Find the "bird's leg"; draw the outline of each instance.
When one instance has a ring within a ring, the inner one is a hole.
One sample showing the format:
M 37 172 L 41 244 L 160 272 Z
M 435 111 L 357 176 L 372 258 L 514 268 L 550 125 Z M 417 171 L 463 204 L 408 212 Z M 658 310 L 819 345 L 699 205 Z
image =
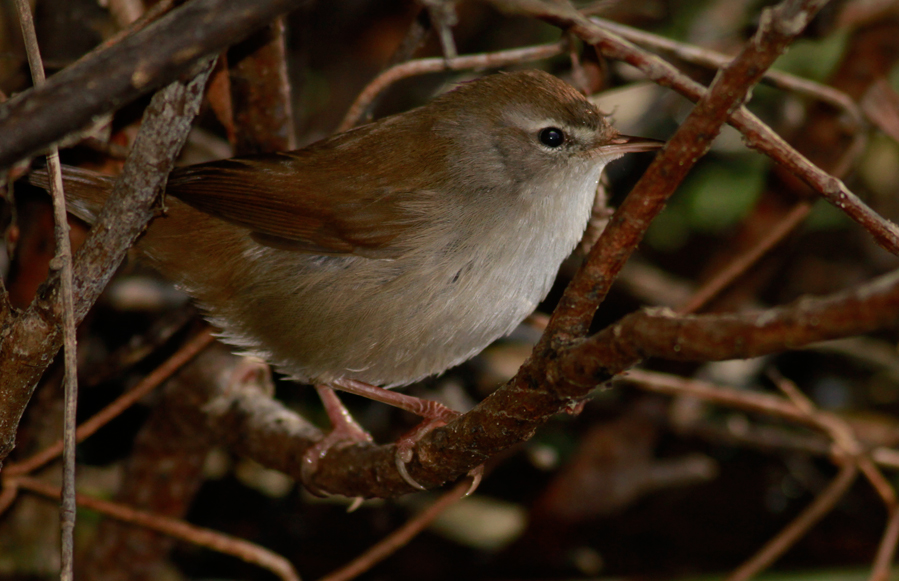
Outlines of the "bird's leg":
M 338 445 L 343 446 L 364 443 L 374 444 L 370 434 L 361 427 L 352 417 L 335 392 L 328 385 L 316 385 L 315 387 L 330 421 L 332 427 L 331 431 L 304 454 L 302 466 L 304 481 L 308 483 L 312 481 L 311 477 L 317 469 L 320 461 L 332 447 Z M 312 491 L 318 493 L 321 491 Z
M 399 408 L 421 417 L 434 420 L 442 420 L 445 424 L 459 416 L 461 414 L 438 402 L 423 399 L 351 379 L 344 378 L 333 381 L 328 385 L 336 389 Z
M 443 426 L 460 416 L 460 413 L 436 401 L 426 400 L 350 379 L 340 379 L 330 383 L 333 388 L 394 406 L 426 419 L 411 431 L 400 438 L 396 444 L 397 448 L 395 460 L 398 471 L 405 481 L 412 486 L 420 490 L 426 489 L 410 476 L 406 468 L 406 464 L 411 461 L 414 445 L 429 432 L 436 428 Z M 480 478 L 477 467 L 471 475 L 479 482 Z

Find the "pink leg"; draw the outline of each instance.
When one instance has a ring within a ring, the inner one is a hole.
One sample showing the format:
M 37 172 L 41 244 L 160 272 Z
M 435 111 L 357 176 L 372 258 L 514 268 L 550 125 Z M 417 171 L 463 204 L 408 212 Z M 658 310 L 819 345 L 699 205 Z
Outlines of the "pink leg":
M 431 430 L 444 425 L 460 416 L 461 414 L 435 401 L 422 399 L 350 379 L 340 379 L 331 384 L 333 388 L 394 406 L 426 419 L 410 432 L 400 438 L 396 443 L 397 447 L 395 461 L 398 471 L 405 481 L 411 486 L 420 490 L 426 489 L 409 475 L 405 465 L 412 460 L 414 445 Z M 476 482 L 481 481 L 478 476 Z
M 442 420 L 444 424 L 458 417 L 459 413 L 435 401 L 418 398 L 351 379 L 340 379 L 330 383 L 332 388 L 360 396 L 396 407 L 430 420 Z
M 351 445 L 362 443 L 373 443 L 371 436 L 354 420 L 331 387 L 318 385 L 315 386 L 332 426 L 331 431 L 304 454 L 302 469 L 306 482 L 311 482 L 311 475 L 315 473 L 320 461 L 332 447 Z M 312 491 L 318 494 L 321 491 Z

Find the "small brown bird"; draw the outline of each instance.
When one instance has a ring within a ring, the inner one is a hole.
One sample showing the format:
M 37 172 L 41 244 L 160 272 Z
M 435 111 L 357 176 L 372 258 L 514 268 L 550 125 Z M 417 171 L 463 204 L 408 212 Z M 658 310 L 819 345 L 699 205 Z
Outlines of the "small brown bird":
M 424 106 L 365 125 L 292 152 L 237 158 L 174 169 L 167 184 L 168 213 L 155 221 L 137 247 L 145 258 L 197 300 L 226 342 L 267 361 L 296 380 L 358 393 L 405 407 L 409 397 L 375 387 L 398 387 L 443 371 L 477 354 L 494 340 L 512 331 L 548 293 L 560 265 L 584 234 L 602 168 L 625 153 L 655 149 L 660 142 L 618 135 L 594 105 L 566 83 L 542 71 L 497 74 L 461 85 Z M 69 210 L 92 223 L 112 187 L 112 178 L 68 167 L 64 175 Z M 446 419 L 447 413 L 412 407 L 419 413 Z

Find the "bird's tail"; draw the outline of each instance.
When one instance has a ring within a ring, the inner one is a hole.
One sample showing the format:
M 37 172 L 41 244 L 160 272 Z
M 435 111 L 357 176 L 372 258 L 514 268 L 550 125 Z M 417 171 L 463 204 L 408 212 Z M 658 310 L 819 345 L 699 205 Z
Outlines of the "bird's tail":
M 114 182 L 113 178 L 93 171 L 70 166 L 62 166 L 67 210 L 74 215 L 90 224 L 95 222 L 112 188 Z M 26 178 L 29 183 L 35 186 L 49 191 L 49 176 L 46 168 L 40 168 L 31 172 Z

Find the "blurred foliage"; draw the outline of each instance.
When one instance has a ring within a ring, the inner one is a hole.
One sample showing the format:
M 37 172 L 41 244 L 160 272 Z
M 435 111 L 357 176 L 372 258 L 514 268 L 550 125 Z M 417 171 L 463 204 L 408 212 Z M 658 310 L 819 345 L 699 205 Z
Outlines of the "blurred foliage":
M 682 184 L 675 197 L 665 210 L 654 222 L 647 234 L 647 242 L 658 250 L 671 252 L 683 247 L 693 233 L 720 235 L 731 229 L 744 218 L 752 208 L 764 185 L 764 169 L 769 163 L 762 156 L 750 154 L 730 154 L 702 162 Z

